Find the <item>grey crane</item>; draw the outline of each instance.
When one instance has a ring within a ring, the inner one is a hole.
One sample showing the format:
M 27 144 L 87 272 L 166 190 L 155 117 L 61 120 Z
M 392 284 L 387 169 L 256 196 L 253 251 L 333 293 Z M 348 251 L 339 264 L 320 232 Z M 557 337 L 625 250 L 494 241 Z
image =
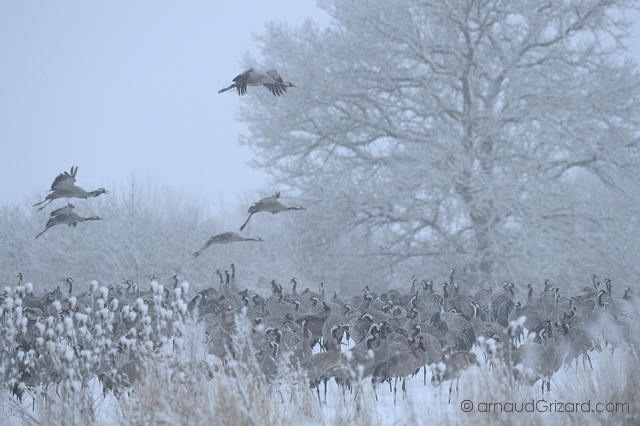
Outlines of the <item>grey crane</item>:
M 302 368 L 306 373 L 312 387 L 316 387 L 319 405 L 321 403 L 319 385 L 320 378 L 330 369 L 335 367 L 340 364 L 342 358 L 340 343 L 342 339 L 344 331 L 341 326 L 335 325 L 332 328 L 331 333 L 332 339 L 326 352 L 317 353 L 306 359 L 302 364 Z
M 282 78 L 275 69 L 269 69 L 266 73 L 262 73 L 252 68 L 235 77 L 233 80 L 234 83 L 228 87 L 222 89 L 217 93 L 222 93 L 233 88 L 237 89 L 239 95 L 242 96 L 247 93 L 247 86 L 264 86 L 275 96 L 279 96 L 286 92 L 288 87 L 297 87 L 289 82 L 284 82 Z
M 554 373 L 553 368 L 557 354 L 557 349 L 555 339 L 553 335 L 553 328 L 551 322 L 546 320 L 544 326 L 539 335 L 542 344 L 536 344 L 533 340 L 529 340 L 515 351 L 515 364 L 522 364 L 525 370 L 531 371 L 530 377 L 527 377 L 529 384 L 532 385 L 540 379 L 542 379 L 541 386 L 542 393 L 544 394 L 545 383 L 548 391 L 550 388 L 550 377 Z
M 67 207 L 56 210 L 58 211 L 62 210 L 62 213 L 54 215 L 52 215 L 46 224 L 45 229 L 41 232 L 35 237 L 36 239 L 53 226 L 67 224 L 65 225 L 76 227 L 77 223 L 93 220 L 101 220 L 103 219 L 97 216 L 86 217 L 82 217 L 72 211 L 73 209 L 72 205 L 69 204 Z
M 34 207 L 46 203 L 36 211 L 41 210 L 54 200 L 60 198 L 83 198 L 96 197 L 102 194 L 109 194 L 109 191 L 102 188 L 92 191 L 87 191 L 75 185 L 76 179 L 75 179 L 78 167 L 71 167 L 70 172 L 64 172 L 59 174 L 55 179 L 51 186 L 51 193 L 46 196 L 44 201 L 34 204 Z M 73 206 L 69 204 L 65 209 L 69 207 L 73 208 Z
M 426 386 L 426 368 L 427 366 L 441 361 L 443 354 L 442 347 L 439 340 L 434 336 L 430 334 L 422 332 L 420 324 L 414 324 L 412 327 L 413 332 L 412 336 L 416 341 L 421 339 L 425 350 L 426 361 L 423 367 L 423 381 Z
M 285 206 L 278 200 L 280 196 L 280 192 L 276 192 L 273 196 L 267 197 L 260 200 L 252 205 L 248 210 L 249 216 L 243 225 L 238 229 L 241 231 L 245 228 L 253 214 L 260 212 L 269 212 L 275 214 L 282 211 L 295 210 L 305 210 L 307 209 L 299 205 L 295 206 Z
M 372 367 L 375 361 L 374 347 L 377 337 L 373 334 L 368 334 L 364 340 L 354 346 L 349 351 L 341 353 L 341 360 L 338 365 L 328 370 L 321 378 L 325 385 L 325 399 L 326 401 L 327 385 L 328 379 L 333 378 L 342 389 L 344 400 L 345 392 L 347 387 L 351 388 L 353 382 L 362 378 L 365 370 Z
M 423 340 L 419 339 L 412 342 L 408 350 L 395 354 L 377 367 L 373 374 L 372 383 L 375 389 L 376 385 L 385 381 L 391 382 L 391 378 L 395 378 L 393 389 L 394 393 L 394 404 L 396 403 L 397 385 L 398 380 L 402 380 L 402 388 L 403 394 L 406 398 L 406 384 L 407 376 L 413 374 L 423 366 L 426 360 L 423 355 L 426 351 Z
M 208 240 L 201 249 L 193 253 L 193 258 L 197 257 L 206 249 L 213 244 L 227 244 L 235 242 L 254 241 L 264 242 L 260 237 L 245 238 L 233 232 L 226 232 L 219 234 L 215 235 Z
M 310 331 L 307 325 L 309 320 L 305 319 L 301 323 L 302 331 L 301 336 L 301 340 L 296 346 L 291 355 L 291 360 L 292 364 L 296 365 L 300 364 L 313 355 L 311 344 L 312 342 L 312 336 Z

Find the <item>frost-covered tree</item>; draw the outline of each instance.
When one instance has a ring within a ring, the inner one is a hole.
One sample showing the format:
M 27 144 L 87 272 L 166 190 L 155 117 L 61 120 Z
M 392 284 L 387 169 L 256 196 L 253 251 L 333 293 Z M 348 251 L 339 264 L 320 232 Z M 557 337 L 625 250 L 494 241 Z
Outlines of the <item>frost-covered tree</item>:
M 276 180 L 297 190 L 310 207 L 308 214 L 296 216 L 298 232 L 315 245 L 317 256 L 332 256 L 337 268 L 350 269 L 355 262 L 431 274 L 456 267 L 466 282 L 485 285 L 505 278 L 519 281 L 549 277 L 588 283 L 588 275 L 625 267 L 626 279 L 639 271 L 629 260 L 624 213 L 638 208 L 634 195 L 639 184 L 640 80 L 635 63 L 624 60 L 624 42 L 630 27 L 621 13 L 634 2 L 624 0 L 544 1 L 497 0 L 493 1 L 327 0 L 319 4 L 333 19 L 324 30 L 310 22 L 298 29 L 272 24 L 260 37 L 264 59 L 259 68 L 275 67 L 297 86 L 278 99 L 264 91 L 253 91 L 240 112 L 251 133 L 241 141 L 256 150 L 256 165 L 272 173 Z

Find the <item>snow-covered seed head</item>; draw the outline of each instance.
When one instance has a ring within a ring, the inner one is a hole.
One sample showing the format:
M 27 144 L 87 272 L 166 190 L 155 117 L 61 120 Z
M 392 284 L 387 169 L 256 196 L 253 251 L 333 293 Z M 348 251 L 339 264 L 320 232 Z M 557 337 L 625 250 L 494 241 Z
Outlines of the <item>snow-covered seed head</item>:
M 30 282 L 29 282 L 25 284 L 25 288 L 26 294 L 31 294 L 33 291 L 33 284 Z
M 107 308 L 103 308 L 98 311 L 97 310 L 98 316 L 102 319 L 107 319 L 110 311 Z
M 516 320 L 518 326 L 523 327 L 527 319 L 527 316 L 525 315 L 521 316 Z
M 526 316 L 520 316 L 517 320 L 511 321 L 507 329 L 507 334 L 511 337 L 515 337 L 519 335 L 522 331 L 524 327 L 524 324 L 527 318 Z
M 116 297 L 112 297 L 109 304 L 109 309 L 112 311 L 116 311 L 118 308 L 119 301 Z
M 109 292 L 107 287 L 103 286 L 101 287 L 100 288 L 100 294 L 101 298 L 106 300 Z
M 75 319 L 78 323 L 83 325 L 87 323 L 88 317 L 87 315 L 79 312 L 76 312 L 75 315 Z
M 35 327 L 37 331 L 41 336 L 44 331 L 46 327 L 45 326 L 45 325 L 39 322 L 36 322 L 35 325 Z
M 148 311 L 148 305 L 145 304 L 142 300 L 143 299 L 138 298 L 137 301 L 138 307 L 140 311 L 141 315 L 146 315 Z
M 177 307 L 179 311 L 180 311 L 182 315 L 185 315 L 188 307 L 186 303 L 183 302 L 185 301 L 179 300 L 177 302 Z
M 80 353 L 81 357 L 87 362 L 90 362 L 92 358 L 92 354 L 91 351 L 87 350 L 82 350 Z
M 485 345 L 486 350 L 489 355 L 493 356 L 497 353 L 498 345 L 497 347 L 497 342 L 494 338 L 490 338 L 486 340 Z
M 513 367 L 514 371 L 520 374 L 522 374 L 524 370 L 524 368 L 523 364 L 519 363 Z
M 90 292 L 93 294 L 95 294 L 97 291 L 99 285 L 97 281 L 96 280 L 92 280 L 90 284 Z
M 63 320 L 64 326 L 67 331 L 72 330 L 74 325 L 73 322 L 72 318 L 68 317 L 65 317 Z
M 189 290 L 189 283 L 187 281 L 183 281 L 180 286 L 182 288 L 182 292 L 183 294 L 187 294 Z
M 43 336 L 47 341 L 53 340 L 55 337 L 55 331 L 51 328 L 47 328 Z
M 123 350 L 126 352 L 130 350 L 131 348 L 131 340 L 126 337 L 127 336 L 122 336 L 119 340 L 118 342 L 118 346 Z
M 4 301 L 4 308 L 6 311 L 10 311 L 13 308 L 14 304 L 14 299 L 11 297 L 7 297 Z

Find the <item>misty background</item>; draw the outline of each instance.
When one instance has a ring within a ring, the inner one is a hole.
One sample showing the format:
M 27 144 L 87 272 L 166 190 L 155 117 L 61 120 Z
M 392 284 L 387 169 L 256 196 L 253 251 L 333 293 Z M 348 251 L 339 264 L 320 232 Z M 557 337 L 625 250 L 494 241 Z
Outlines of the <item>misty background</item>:
M 321 9 L 313 1 L 235 2 L 231 4 L 130 2 L 41 4 L 21 2 L 0 4 L 0 138 L 4 153 L 0 158 L 0 281 L 13 284 L 16 273 L 48 289 L 70 275 L 79 283 L 117 284 L 129 278 L 144 284 L 151 273 L 166 281 L 175 273 L 197 288 L 217 282 L 215 271 L 235 263 L 245 287 L 266 289 L 271 278 L 284 283 L 296 275 L 302 288 L 325 282 L 329 288 L 357 293 L 367 284 L 373 288 L 408 287 L 412 276 L 443 281 L 452 267 L 469 287 L 498 286 L 503 280 L 540 283 L 548 277 L 561 286 L 582 289 L 593 272 L 632 287 L 638 274 L 638 174 L 640 30 L 637 11 L 617 8 L 633 1 L 595 7 L 589 2 L 547 10 L 506 2 L 509 10 L 448 10 L 438 3 L 422 8 L 409 1 L 389 7 L 382 1 L 359 6 L 337 0 L 321 2 Z M 82 216 L 99 215 L 106 221 L 54 227 L 37 240 L 51 210 L 66 204 L 60 199 L 38 214 L 31 205 L 45 197 L 54 177 L 78 165 L 77 184 L 85 189 L 107 188 L 112 194 L 73 202 Z M 255 215 L 242 235 L 262 237 L 267 242 L 212 246 L 195 260 L 191 256 L 211 235 L 236 229 L 245 221 L 248 205 L 277 191 L 286 205 L 303 204 L 309 211 Z M 262 88 L 250 87 L 245 98 L 232 91 L 218 94 L 238 73 L 254 65 L 262 71 L 274 67 L 297 87 L 278 99 Z M 462 34 L 475 40 L 476 57 L 466 59 Z M 616 27 L 611 21 L 623 17 L 633 25 Z M 455 24 L 464 15 L 469 33 Z M 553 44 L 554 31 L 566 35 Z

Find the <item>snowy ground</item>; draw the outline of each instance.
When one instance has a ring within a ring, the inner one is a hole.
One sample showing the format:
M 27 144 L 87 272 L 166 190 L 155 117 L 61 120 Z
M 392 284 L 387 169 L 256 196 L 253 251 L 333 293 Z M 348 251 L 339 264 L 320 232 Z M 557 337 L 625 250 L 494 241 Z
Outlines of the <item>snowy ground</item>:
M 274 410 L 294 414 L 282 424 L 310 425 L 361 424 L 383 425 L 428 424 L 500 424 L 638 424 L 638 395 L 628 393 L 637 387 L 637 368 L 635 360 L 619 349 L 612 357 L 609 351 L 592 353 L 593 370 L 587 365 L 584 369 L 581 361 L 567 370 L 561 369 L 552 377 L 550 393 L 542 395 L 539 382 L 533 387 L 506 384 L 485 364 L 481 367 L 472 367 L 460 379 L 458 393 L 454 382 L 451 403 L 448 403 L 449 382 L 437 387 L 430 384 L 431 373 L 427 371 L 427 382 L 425 386 L 422 372 L 407 381 L 407 395 L 403 395 L 399 383 L 396 403 L 387 383 L 382 383 L 377 392 L 377 402 L 369 379 L 362 382 L 359 392 L 344 392 L 332 381 L 328 383 L 326 404 L 319 405 L 313 390 L 313 399 L 300 399 L 307 407 L 296 406 L 292 396 L 286 393 L 272 393 L 271 403 Z M 132 415 L 123 412 L 122 405 L 111 393 L 103 398 L 101 386 L 96 379 L 90 381 L 97 424 L 142 424 L 127 420 Z M 57 424 L 54 419 L 43 417 L 48 411 L 32 410 L 32 398 L 26 398 L 20 406 L 6 393 L 0 423 L 9 425 L 28 424 Z M 629 403 L 627 407 L 619 406 L 616 413 L 607 413 L 615 406 L 595 405 L 599 403 Z M 180 424 L 180 420 L 168 416 L 165 424 Z M 136 398 L 135 394 L 122 397 L 126 402 Z M 497 414 L 498 406 L 489 404 L 501 403 L 503 412 Z M 258 419 L 256 424 L 272 424 L 272 419 L 262 422 Z M 474 348 L 482 361 L 484 356 L 479 349 Z M 322 385 L 320 398 L 324 399 L 324 389 Z M 469 412 L 462 411 L 469 406 L 473 404 Z M 592 412 L 581 412 L 589 407 Z M 161 385 L 155 392 L 162 392 Z M 522 410 L 526 412 L 505 412 Z

